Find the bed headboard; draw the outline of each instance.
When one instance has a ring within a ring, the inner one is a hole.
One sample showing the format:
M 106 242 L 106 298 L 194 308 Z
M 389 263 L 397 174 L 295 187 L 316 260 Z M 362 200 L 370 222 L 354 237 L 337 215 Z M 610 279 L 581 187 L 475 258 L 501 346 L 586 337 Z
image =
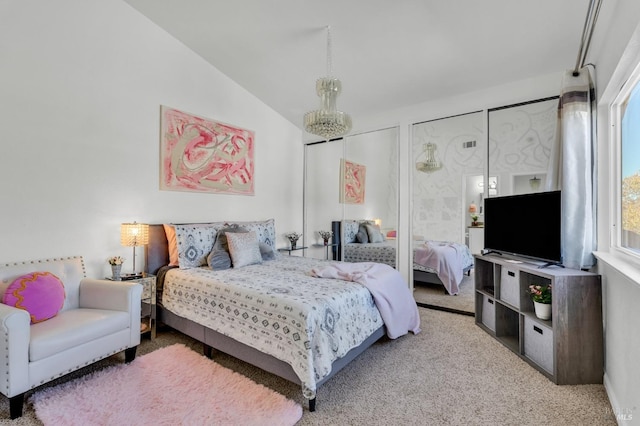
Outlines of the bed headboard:
M 156 275 L 158 270 L 162 267 L 169 264 L 169 258 L 168 243 L 163 224 L 149 224 L 149 244 L 145 246 L 145 272 L 151 274 Z

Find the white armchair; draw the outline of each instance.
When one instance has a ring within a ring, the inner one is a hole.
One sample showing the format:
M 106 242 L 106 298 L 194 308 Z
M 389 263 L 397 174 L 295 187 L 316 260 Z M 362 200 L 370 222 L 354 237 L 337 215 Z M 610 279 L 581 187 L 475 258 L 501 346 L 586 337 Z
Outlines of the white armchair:
M 59 278 L 64 285 L 65 295 L 64 305 L 57 315 L 45 321 L 31 324 L 31 317 L 26 310 L 0 303 L 0 336 L 5 343 L 0 346 L 0 392 L 10 399 L 10 415 L 12 419 L 21 417 L 25 392 L 73 371 L 124 350 L 126 363 L 135 359 L 136 349 L 140 342 L 140 318 L 142 285 L 136 283 L 116 282 L 86 278 L 83 257 L 62 258 L 0 265 L 0 300 L 9 285 L 20 276 L 35 272 L 50 272 Z

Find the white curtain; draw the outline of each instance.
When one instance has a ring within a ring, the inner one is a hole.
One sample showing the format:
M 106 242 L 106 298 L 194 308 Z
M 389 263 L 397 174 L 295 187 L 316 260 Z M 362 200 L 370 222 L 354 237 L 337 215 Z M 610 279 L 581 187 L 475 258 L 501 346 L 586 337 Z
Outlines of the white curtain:
M 595 92 L 588 66 L 579 70 L 579 75 L 573 76 L 573 69 L 566 72 L 563 79 L 558 108 L 558 119 L 556 143 L 551 153 L 547 184 L 547 190 L 561 189 L 562 193 L 562 249 L 563 263 L 566 267 L 584 269 L 595 265 L 595 259 L 592 253 L 596 248 L 596 176 L 595 163 L 596 159 L 595 128 Z

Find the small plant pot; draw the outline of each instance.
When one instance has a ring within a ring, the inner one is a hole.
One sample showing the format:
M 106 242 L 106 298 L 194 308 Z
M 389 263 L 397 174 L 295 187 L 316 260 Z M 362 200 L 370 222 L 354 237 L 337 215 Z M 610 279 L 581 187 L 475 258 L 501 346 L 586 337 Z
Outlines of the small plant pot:
M 534 308 L 536 316 L 540 319 L 545 320 L 549 320 L 551 317 L 551 304 L 547 304 L 536 302 L 534 302 Z
M 122 265 L 120 264 L 116 265 L 111 265 L 112 275 L 112 280 L 115 281 L 120 281 L 121 279 L 121 273 Z

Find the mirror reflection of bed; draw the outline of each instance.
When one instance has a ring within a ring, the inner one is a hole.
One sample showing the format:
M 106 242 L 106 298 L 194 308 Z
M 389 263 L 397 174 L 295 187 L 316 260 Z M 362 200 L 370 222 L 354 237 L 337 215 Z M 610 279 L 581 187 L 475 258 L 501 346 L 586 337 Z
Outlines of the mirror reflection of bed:
M 431 241 L 419 238 L 414 240 L 413 255 L 414 293 L 421 297 L 415 297 L 418 304 L 431 307 L 429 302 L 433 296 L 441 300 L 437 306 L 453 312 L 472 315 L 474 310 L 472 275 L 473 257 L 467 245 L 448 241 Z M 348 262 L 377 262 L 396 267 L 397 263 L 396 251 L 397 247 L 396 233 L 395 229 L 383 229 L 375 220 L 363 219 L 351 219 L 333 222 L 333 226 L 339 233 L 341 260 Z
M 426 240 L 417 236 L 414 240 L 413 257 L 413 267 L 414 297 L 419 306 L 472 316 L 474 312 L 473 266 L 474 262 L 473 255 L 467 245 L 448 241 L 440 241 Z
M 418 305 L 466 315 L 474 315 L 473 266 L 474 260 L 470 250 L 466 245 L 450 241 L 439 241 L 427 240 L 421 237 L 414 237 L 413 252 L 413 273 L 414 297 Z

